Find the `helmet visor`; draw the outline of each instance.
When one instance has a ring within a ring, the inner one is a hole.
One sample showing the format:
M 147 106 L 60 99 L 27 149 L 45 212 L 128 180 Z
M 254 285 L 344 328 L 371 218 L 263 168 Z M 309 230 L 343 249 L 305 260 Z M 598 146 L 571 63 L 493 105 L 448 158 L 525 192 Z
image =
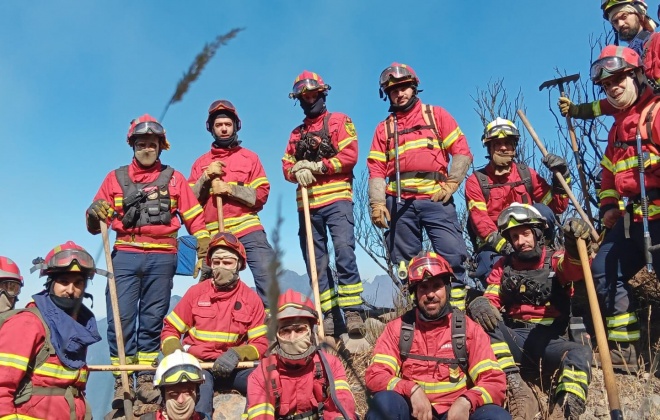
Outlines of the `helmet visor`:
M 518 129 L 509 125 L 495 125 L 486 131 L 482 139 L 504 138 L 510 136 L 514 137 L 519 138 L 520 136 Z
M 510 218 L 513 218 L 518 224 L 529 223 L 537 223 L 541 224 L 545 222 L 543 218 L 524 207 L 520 206 L 520 207 L 509 208 L 504 211 L 498 216 L 497 223 L 498 227 L 501 229 L 508 227 Z
M 292 97 L 298 97 L 304 92 L 316 90 L 325 88 L 325 86 L 320 84 L 317 80 L 311 79 L 304 79 L 295 83 L 293 87 L 292 91 L 290 95 Z
M 175 366 L 167 370 L 162 376 L 158 386 L 164 386 L 177 384 L 183 382 L 203 382 L 204 378 L 203 371 L 199 368 L 193 365 L 181 365 Z
M 628 64 L 622 57 L 614 56 L 605 57 L 598 60 L 593 63 L 590 70 L 590 77 L 593 83 L 598 83 L 604 79 L 629 68 Z
M 228 232 L 219 232 L 213 237 L 211 246 L 216 247 L 220 247 L 226 244 L 233 246 L 239 246 L 239 240 L 232 234 Z
M 413 262 L 409 267 L 408 278 L 409 282 L 411 283 L 424 281 L 425 279 L 442 275 L 444 278 L 448 279 L 451 277 L 451 273 L 443 269 L 442 265 L 438 260 L 434 258 L 422 257 Z
M 165 131 L 162 126 L 162 125 L 157 122 L 153 121 L 147 121 L 139 123 L 134 127 L 131 137 L 136 135 L 153 134 L 160 136 L 165 136 Z
M 226 100 L 218 100 L 213 102 L 209 108 L 209 112 L 207 113 L 211 114 L 215 112 L 223 110 L 227 110 L 235 114 L 236 110 L 234 106 L 230 101 Z
M 0 292 L 4 291 L 10 298 L 17 297 L 20 292 L 22 287 L 20 282 L 11 280 L 0 280 Z
M 409 70 L 408 68 L 401 66 L 390 66 L 381 73 L 379 82 L 381 87 L 385 88 L 391 85 L 402 81 L 407 80 L 413 81 L 415 77 Z

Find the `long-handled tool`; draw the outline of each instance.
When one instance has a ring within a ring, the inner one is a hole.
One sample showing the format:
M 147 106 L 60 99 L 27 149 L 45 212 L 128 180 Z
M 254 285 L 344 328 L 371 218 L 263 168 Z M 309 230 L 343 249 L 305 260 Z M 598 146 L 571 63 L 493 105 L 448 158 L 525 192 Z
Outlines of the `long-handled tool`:
M 570 137 L 575 161 L 578 172 L 585 205 L 587 214 L 592 225 L 594 224 L 589 197 L 589 191 L 585 173 L 579 153 L 579 147 L 577 141 L 574 127 L 571 118 L 567 113 L 566 118 L 566 123 Z M 539 87 L 539 91 L 545 88 L 549 89 L 555 86 L 558 86 L 560 92 L 560 96 L 567 97 L 564 87 L 565 82 L 566 83 L 578 82 L 580 75 L 579 73 L 550 80 L 543 82 Z
M 639 128 L 636 132 L 636 144 L 638 165 L 638 169 L 640 181 L 641 205 L 642 209 L 643 237 L 644 256 L 646 264 L 647 270 L 649 273 L 653 273 L 653 258 L 651 252 L 652 247 L 650 233 L 648 223 L 648 215 L 649 211 L 648 204 L 648 197 L 646 192 L 645 179 L 644 153 L 642 147 L 641 133 L 640 133 Z
M 401 182 L 400 162 L 399 157 L 399 146 L 398 127 L 396 114 L 392 113 L 394 143 L 395 165 L 396 192 L 396 201 L 398 205 L 403 203 L 401 196 L 402 189 Z M 390 152 L 386 150 L 386 154 Z
M 591 271 L 586 244 L 583 239 L 577 238 L 577 247 L 584 276 L 588 297 L 591 315 L 593 322 L 600 356 L 601 368 L 603 372 L 605 385 L 610 411 L 611 419 L 616 420 L 623 419 L 615 377 L 611 359 L 605 330 Z
M 117 371 L 121 372 L 130 371 L 155 371 L 157 367 L 150 365 L 88 365 L 89 371 Z M 255 367 L 259 364 L 257 361 L 247 361 L 245 362 L 239 362 L 236 369 L 247 369 Z M 214 363 L 212 362 L 200 362 L 202 369 L 208 370 L 212 368 Z
M 108 288 L 110 295 L 112 312 L 114 320 L 115 334 L 119 361 L 121 365 L 126 365 L 126 360 L 123 333 L 119 309 L 116 285 L 114 276 L 114 272 L 110 248 L 108 229 L 107 225 L 105 221 L 101 221 L 100 224 L 106 260 L 107 269 L 110 274 L 108 277 Z M 122 371 L 120 375 L 121 379 L 124 397 L 124 414 L 127 419 L 133 420 L 133 405 L 131 397 L 131 385 L 126 371 Z
M 554 176 L 557 178 L 569 197 L 578 213 L 585 222 L 589 224 L 591 235 L 594 241 L 599 241 L 599 235 L 589 217 L 585 213 L 580 204 L 563 177 L 559 172 L 554 172 Z M 548 152 L 542 142 L 539 138 L 522 110 L 518 110 L 517 113 L 539 149 L 544 157 L 546 156 Z
M 218 232 L 224 232 L 224 224 L 223 205 L 223 201 L 221 196 L 217 194 L 216 199 L 217 212 L 218 220 Z
M 301 193 L 303 204 L 306 234 L 307 252 L 307 258 L 309 266 L 310 278 L 315 303 L 315 307 L 320 319 L 322 319 L 322 312 L 321 307 L 320 294 L 318 282 L 318 277 L 312 233 L 310 211 L 307 187 L 301 186 Z M 322 320 L 321 321 L 318 326 L 319 335 L 322 340 L 325 335 Z

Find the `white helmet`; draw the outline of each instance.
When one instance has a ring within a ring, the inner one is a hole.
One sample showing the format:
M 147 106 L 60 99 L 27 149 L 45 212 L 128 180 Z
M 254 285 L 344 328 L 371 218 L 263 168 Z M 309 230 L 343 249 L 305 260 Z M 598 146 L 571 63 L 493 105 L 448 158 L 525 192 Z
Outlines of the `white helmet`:
M 159 387 L 176 384 L 184 382 L 188 382 L 201 384 L 205 381 L 203 371 L 198 360 L 194 356 L 176 349 L 173 353 L 163 358 L 156 371 L 154 378 L 154 386 Z

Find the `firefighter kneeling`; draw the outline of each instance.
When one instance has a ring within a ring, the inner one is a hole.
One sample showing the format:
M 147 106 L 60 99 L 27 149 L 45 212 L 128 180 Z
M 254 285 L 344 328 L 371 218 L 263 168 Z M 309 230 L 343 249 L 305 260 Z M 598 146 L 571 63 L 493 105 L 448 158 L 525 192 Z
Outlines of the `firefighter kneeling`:
M 556 375 L 555 403 L 552 417 L 576 419 L 585 411 L 588 387 L 591 375 L 590 368 L 593 353 L 587 343 L 582 344 L 565 338 L 570 316 L 570 297 L 572 293 L 572 282 L 581 280 L 583 274 L 577 250 L 576 239 L 581 238 L 590 243 L 588 224 L 579 219 L 570 219 L 563 228 L 566 249 L 553 252 L 545 247 L 543 237 L 546 221 L 534 207 L 525 204 L 513 203 L 500 214 L 497 221 L 499 233 L 513 246 L 513 253 L 497 262 L 487 280 L 488 286 L 484 295 L 471 302 L 467 313 L 486 330 L 491 338 L 491 345 L 498 358 L 501 367 L 507 375 L 509 407 L 515 419 L 533 419 L 538 409 L 534 397 L 520 376 L 519 364 L 534 377 L 538 377 L 540 365 L 544 375 Z
M 261 420 L 272 419 L 338 419 L 353 420 L 358 418 L 355 412 L 355 402 L 346 378 L 344 367 L 338 358 L 321 350 L 316 344 L 316 328 L 319 318 L 312 302 L 300 293 L 289 289 L 279 297 L 277 318 L 278 326 L 276 341 L 268 357 L 263 360 L 258 368 L 253 371 L 248 380 L 248 418 Z

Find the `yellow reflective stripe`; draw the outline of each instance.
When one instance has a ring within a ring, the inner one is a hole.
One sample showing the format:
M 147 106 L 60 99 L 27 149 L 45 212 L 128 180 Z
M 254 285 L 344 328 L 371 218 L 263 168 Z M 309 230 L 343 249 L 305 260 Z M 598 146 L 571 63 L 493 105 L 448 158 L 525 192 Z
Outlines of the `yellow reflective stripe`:
M 369 154 L 368 155 L 368 160 L 370 159 L 375 160 L 381 162 L 386 162 L 385 152 L 382 152 L 374 150 L 370 150 Z
M 248 187 L 255 189 L 262 185 L 266 185 L 269 184 L 268 180 L 265 176 L 263 177 L 259 177 L 255 179 L 249 183 Z
M 114 199 L 114 204 L 115 208 L 122 208 L 123 206 L 123 196 L 115 196 Z
M 443 146 L 437 141 L 439 140 L 435 139 L 422 138 L 422 139 L 411 140 L 407 140 L 403 145 L 399 145 L 399 157 L 412 150 L 432 148 L 438 147 L 439 148 Z M 395 157 L 394 145 L 393 148 L 387 152 L 389 159 L 394 159 Z
M 239 337 L 239 334 L 227 332 L 215 331 L 209 331 L 199 330 L 194 327 L 189 330 L 189 334 L 193 337 L 201 341 L 212 342 L 233 343 L 237 341 Z
M 336 296 L 336 293 L 334 289 L 328 289 L 320 293 L 320 300 L 322 301 L 330 299 L 335 296 Z
M 275 413 L 273 405 L 269 403 L 261 403 L 248 408 L 247 413 L 249 419 L 255 418 L 262 415 L 271 416 L 275 416 Z
M 295 165 L 296 161 L 296 160 L 294 156 L 289 154 L 285 154 L 282 159 L 282 161 L 287 162 L 294 163 Z
M 64 366 L 58 365 L 51 363 L 44 363 L 44 364 L 34 369 L 34 373 L 38 375 L 43 376 L 65 380 L 74 381 L 78 379 L 80 375 L 80 371 L 77 369 L 72 369 Z
M 586 394 L 584 389 L 580 385 L 572 383 L 560 383 L 556 389 L 556 393 L 561 392 L 570 392 L 576 395 L 583 400 L 586 401 Z
M 612 341 L 623 342 L 632 342 L 640 340 L 641 335 L 639 330 L 628 331 L 608 330 L 608 339 Z
M 614 328 L 626 326 L 638 322 L 638 318 L 634 312 L 608 317 L 606 317 L 607 325 L 608 328 Z
M 612 172 L 616 174 L 630 169 L 637 168 L 638 164 L 637 156 L 633 156 L 628 158 L 620 160 L 614 165 L 614 169 Z M 644 160 L 644 168 L 660 163 L 660 157 L 652 153 L 649 153 L 648 158 Z
M 339 296 L 337 300 L 337 302 L 338 306 L 342 307 L 342 308 L 362 305 L 363 301 L 361 297 L 359 295 L 357 296 Z
M 481 373 L 492 370 L 497 370 L 497 371 L 501 370 L 498 362 L 488 359 L 486 359 L 479 362 L 470 369 L 468 373 L 470 377 L 476 381 L 477 378 Z
M 341 162 L 338 158 L 334 157 L 330 159 L 329 160 L 328 162 L 332 165 L 334 172 L 340 172 L 342 167 L 342 163 Z
M 192 234 L 198 239 L 206 238 L 210 238 L 210 235 L 207 229 L 202 229 Z
M 482 400 L 484 404 L 492 404 L 493 402 L 492 396 L 491 396 L 485 388 L 478 386 L 474 386 L 476 387 L 471 388 L 471 390 L 478 391 L 481 395 Z
M 602 200 L 608 198 L 613 198 L 619 201 L 620 197 L 620 196 L 618 192 L 614 189 L 609 189 L 605 190 L 601 190 L 599 194 L 599 199 Z
M 170 200 L 170 208 L 175 209 L 178 207 L 178 201 L 176 199 L 172 198 Z
M 547 205 L 552 201 L 552 189 L 549 189 L 547 193 L 545 194 L 541 200 L 541 203 Z
M 356 136 L 352 136 L 340 141 L 338 144 L 338 151 L 340 151 L 342 150 L 352 142 L 357 140 L 357 138 Z
M 398 375 L 400 369 L 400 365 L 395 357 L 386 354 L 376 353 L 372 359 L 372 363 L 378 363 L 383 364 L 389 367 L 394 373 L 394 375 Z
M 150 249 L 176 249 L 176 246 L 168 244 L 161 244 L 146 242 L 140 242 L 130 241 L 116 240 L 114 245 L 124 245 L 141 248 Z
M 46 419 L 37 418 L 22 414 L 11 414 L 0 417 L 0 420 L 44 420 Z
M 185 221 L 188 221 L 203 213 L 203 208 L 198 204 L 196 204 L 188 210 L 183 213 L 182 216 Z
M 595 118 L 603 114 L 602 113 L 602 112 L 599 99 L 596 101 L 592 102 L 592 110 Z
M 486 203 L 481 201 L 469 200 L 468 203 L 468 210 L 470 211 L 474 208 L 479 209 L 477 210 L 487 211 L 487 207 Z
M 387 386 L 387 390 L 392 391 L 396 386 L 401 379 L 397 377 L 393 377 L 388 383 Z
M 431 195 L 436 192 L 440 191 L 440 185 L 437 181 L 424 179 L 420 178 L 411 178 L 409 179 L 401 180 L 401 184 L 402 188 L 407 188 L 416 190 L 417 193 L 423 194 L 427 194 Z M 387 185 L 387 191 L 391 193 L 396 193 L 396 181 L 392 179 Z
M 446 149 L 450 148 L 453 143 L 462 135 L 462 130 L 458 127 L 455 129 L 443 140 L 442 145 L 443 148 Z
M 526 322 L 543 325 L 550 325 L 554 322 L 555 318 L 546 318 L 540 317 L 542 318 L 531 318 L 524 321 Z
M 654 216 L 660 214 L 660 206 L 655 205 L 653 204 L 649 204 L 648 207 L 648 216 Z M 634 204 L 633 207 L 633 212 L 635 215 L 642 216 L 642 206 L 639 204 Z
M 350 183 L 345 181 L 338 181 L 330 183 L 308 187 L 308 195 L 311 200 L 314 195 L 322 195 L 322 194 L 338 192 L 351 189 Z M 302 198 L 301 190 L 296 191 L 297 198 Z
M 611 172 L 614 172 L 614 166 L 610 159 L 608 157 L 604 156 L 603 157 L 600 163 L 603 168 Z
M 502 354 L 507 355 L 511 355 L 510 350 L 506 342 L 495 342 L 491 344 L 491 347 L 495 355 L 497 356 Z
M 588 381 L 588 377 L 587 373 L 579 370 L 576 370 L 572 367 L 565 367 L 563 370 L 558 382 L 572 382 L 582 384 L 586 387 L 589 387 Z
M 177 313 L 173 310 L 166 318 L 167 321 L 174 326 L 179 333 L 183 334 L 189 330 L 191 328 L 176 314 Z
M 351 390 L 349 384 L 344 380 L 336 380 L 334 381 L 335 385 L 335 389 L 338 390 L 345 390 L 349 392 L 351 392 Z
M 428 382 L 416 381 L 424 390 L 425 394 L 437 394 L 455 392 L 465 388 L 467 383 L 465 375 L 462 375 L 461 379 L 455 383 L 447 381 L 435 382 Z
M 29 358 L 22 356 L 14 354 L 8 353 L 0 353 L 0 366 L 5 366 L 14 368 L 22 371 L 26 371 L 29 363 Z
M 338 291 L 339 295 L 345 295 L 361 293 L 364 291 L 362 282 L 360 282 L 356 284 L 346 285 L 339 285 L 338 287 Z
M 143 365 L 150 365 L 154 362 L 158 362 L 157 361 L 159 355 L 159 352 L 138 352 L 136 356 L 137 358 L 137 363 Z
M 515 367 L 516 365 L 514 358 L 511 356 L 504 356 L 500 358 L 498 358 L 498 364 L 501 370 L 506 370 L 506 369 Z
M 486 289 L 484 293 L 484 295 L 490 295 L 499 296 L 500 292 L 500 285 L 498 284 L 489 284 Z
M 460 299 L 465 298 L 467 294 L 467 290 L 462 286 L 458 286 L 460 287 L 452 287 L 450 291 L 450 294 L 451 298 Z
M 236 236 L 241 232 L 255 226 L 262 226 L 259 217 L 253 213 L 249 213 L 242 216 L 225 218 L 224 220 L 225 226 L 225 231 L 229 231 Z M 218 232 L 218 221 L 214 221 L 206 224 L 207 229 L 212 235 Z
M 256 327 L 249 330 L 248 329 L 247 335 L 249 340 L 257 338 L 263 336 L 267 333 L 267 325 L 263 324 Z
M 338 306 L 338 303 L 337 298 L 332 298 L 332 299 L 324 301 L 321 302 L 321 309 L 324 313 L 329 311 L 333 308 Z

